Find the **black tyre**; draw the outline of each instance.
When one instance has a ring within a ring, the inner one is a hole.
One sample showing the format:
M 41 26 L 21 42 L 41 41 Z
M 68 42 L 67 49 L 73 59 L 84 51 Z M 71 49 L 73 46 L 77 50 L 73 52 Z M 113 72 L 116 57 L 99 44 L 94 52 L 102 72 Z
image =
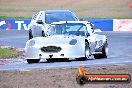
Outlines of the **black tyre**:
M 103 58 L 107 58 L 108 52 L 108 46 L 107 42 L 106 42 L 103 47 L 102 50 L 102 54 L 94 54 L 94 58 L 97 59 Z
M 29 33 L 29 40 L 33 38 L 32 31 L 30 28 Z
M 78 61 L 84 61 L 88 59 L 89 57 L 90 52 L 88 51 L 90 50 L 89 47 L 89 43 L 87 42 L 85 42 L 85 57 L 77 58 L 75 59 Z
M 41 60 L 39 59 L 27 59 L 27 61 L 29 64 L 36 63 L 37 63 Z

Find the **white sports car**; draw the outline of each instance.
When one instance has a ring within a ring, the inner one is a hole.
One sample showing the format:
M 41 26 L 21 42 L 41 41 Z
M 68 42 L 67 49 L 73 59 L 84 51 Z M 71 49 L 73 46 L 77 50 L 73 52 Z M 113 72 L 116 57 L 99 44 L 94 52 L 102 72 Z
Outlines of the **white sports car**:
M 68 10 L 47 10 L 45 11 L 41 11 L 38 13 L 34 15 L 33 16 L 31 22 L 28 27 L 29 33 L 29 39 L 32 39 L 34 37 L 40 37 L 44 36 L 43 37 L 47 35 L 48 34 L 46 34 L 48 30 L 47 30 L 50 24 L 54 22 L 65 21 L 78 21 L 78 19 L 76 15 L 72 12 Z
M 44 59 L 48 61 L 57 58 L 61 58 L 59 59 L 66 58 L 75 58 L 78 60 L 84 60 L 88 59 L 90 55 L 94 55 L 94 58 L 107 58 L 108 50 L 108 48 L 107 39 L 105 35 L 100 35 L 95 33 L 91 24 L 92 23 L 90 23 L 86 21 L 62 21 L 58 22 L 53 22 L 49 28 L 49 36 L 45 37 L 36 37 L 27 41 L 26 43 L 25 50 L 27 61 L 29 63 L 37 63 L 41 60 L 39 59 Z

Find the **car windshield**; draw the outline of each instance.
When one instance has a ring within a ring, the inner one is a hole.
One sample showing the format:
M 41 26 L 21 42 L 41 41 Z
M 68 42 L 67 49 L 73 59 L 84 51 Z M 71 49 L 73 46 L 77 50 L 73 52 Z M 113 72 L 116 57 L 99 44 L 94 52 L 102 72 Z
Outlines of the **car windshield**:
M 45 17 L 45 21 L 47 24 L 51 24 L 53 22 L 66 21 L 77 21 L 78 20 L 75 15 L 69 12 L 58 12 L 54 13 L 46 13 Z
M 51 25 L 49 29 L 50 29 L 50 35 L 72 35 L 81 36 L 85 36 L 87 32 L 86 25 L 79 23 L 63 23 L 65 24 L 61 24 Z

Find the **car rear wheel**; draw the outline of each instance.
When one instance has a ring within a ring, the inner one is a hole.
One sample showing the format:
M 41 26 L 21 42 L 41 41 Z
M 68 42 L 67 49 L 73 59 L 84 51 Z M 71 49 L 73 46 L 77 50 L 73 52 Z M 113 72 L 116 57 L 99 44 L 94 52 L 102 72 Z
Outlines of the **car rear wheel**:
M 103 53 L 101 54 L 95 54 L 94 57 L 95 59 L 106 58 L 107 58 L 108 54 L 108 46 L 107 42 L 106 42 L 103 47 L 101 52 Z
M 27 61 L 29 64 L 36 63 L 37 63 L 41 60 L 39 59 L 27 59 Z

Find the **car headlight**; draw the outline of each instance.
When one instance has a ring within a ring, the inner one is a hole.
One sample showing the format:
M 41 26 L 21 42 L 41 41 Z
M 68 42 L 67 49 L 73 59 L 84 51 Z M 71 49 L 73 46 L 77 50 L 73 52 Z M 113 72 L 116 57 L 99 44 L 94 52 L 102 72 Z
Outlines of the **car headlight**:
M 76 39 L 72 39 L 69 43 L 70 45 L 74 45 L 78 42 L 77 41 Z
M 31 40 L 29 43 L 29 46 L 34 46 L 35 44 L 35 40 Z

